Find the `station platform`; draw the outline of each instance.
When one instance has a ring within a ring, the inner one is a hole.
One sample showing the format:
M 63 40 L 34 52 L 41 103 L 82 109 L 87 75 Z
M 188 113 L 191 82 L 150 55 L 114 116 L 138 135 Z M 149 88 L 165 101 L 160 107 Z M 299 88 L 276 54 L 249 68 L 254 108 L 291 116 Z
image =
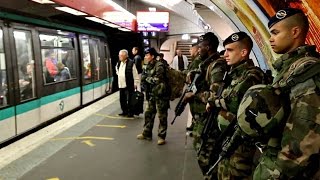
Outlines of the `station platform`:
M 182 115 L 178 117 L 174 125 L 169 124 L 174 117 L 174 108 L 178 100 L 171 102 L 171 109 L 169 109 L 167 138 L 166 139 L 166 144 L 161 146 L 157 145 L 157 138 L 158 120 L 156 116 L 153 132 L 153 141 L 138 140 L 136 136 L 141 133 L 144 122 L 143 114 L 130 118 L 121 117 L 116 115 L 121 112 L 119 100 L 119 93 L 117 92 L 98 101 L 30 135 L 5 147 L 0 150 L 0 180 L 104 180 L 199 180 L 203 179 L 196 160 L 196 153 L 192 146 L 192 138 L 186 136 L 186 132 L 187 120 L 191 118 L 189 114 L 189 109 L 186 109 Z

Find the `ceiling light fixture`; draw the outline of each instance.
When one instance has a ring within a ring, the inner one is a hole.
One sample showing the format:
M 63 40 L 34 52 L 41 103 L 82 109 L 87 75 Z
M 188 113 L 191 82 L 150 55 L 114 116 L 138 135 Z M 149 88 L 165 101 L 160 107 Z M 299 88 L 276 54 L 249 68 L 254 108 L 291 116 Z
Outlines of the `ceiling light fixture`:
M 55 7 L 55 9 L 57 9 L 61 11 L 62 11 L 75 15 L 79 16 L 86 15 L 87 15 L 87 14 L 80 11 L 76 10 L 72 8 L 66 7 Z
M 48 0 L 30 0 L 41 4 L 55 4 L 55 2 Z

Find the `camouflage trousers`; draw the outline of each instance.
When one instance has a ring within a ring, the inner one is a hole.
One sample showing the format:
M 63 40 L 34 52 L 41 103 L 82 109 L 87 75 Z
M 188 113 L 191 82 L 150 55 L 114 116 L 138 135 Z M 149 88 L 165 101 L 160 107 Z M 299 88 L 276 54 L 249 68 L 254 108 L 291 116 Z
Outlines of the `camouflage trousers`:
M 154 124 L 155 117 L 158 112 L 159 124 L 158 133 L 158 137 L 165 139 L 166 137 L 168 123 L 167 122 L 168 112 L 169 104 L 169 100 L 157 99 L 151 97 L 148 101 L 148 104 L 145 113 L 144 112 L 145 121 L 143 129 L 143 135 L 146 137 L 152 137 L 152 131 Z
M 199 166 L 203 174 L 204 174 L 207 172 L 209 163 L 209 154 L 212 150 L 213 149 L 212 146 L 213 141 L 212 139 L 208 139 L 205 144 L 204 143 L 201 152 L 200 149 L 202 143 L 201 134 L 203 130 L 207 116 L 207 113 L 203 113 L 201 114 L 195 114 L 195 121 L 193 131 L 193 136 L 194 138 L 193 145 L 198 155 L 198 158 L 197 156 Z
M 218 179 L 221 180 L 251 180 L 252 178 L 252 174 L 254 166 L 254 165 L 253 161 L 256 149 L 254 145 L 249 144 L 245 143 L 245 144 L 240 145 L 230 157 L 221 161 L 218 165 Z
M 194 140 L 193 142 L 193 145 L 196 151 L 198 151 L 200 147 L 201 141 L 200 137 L 205 123 L 206 117 L 206 113 L 194 113 L 193 117 L 194 122 L 192 123 L 194 123 L 193 132 L 192 131 Z

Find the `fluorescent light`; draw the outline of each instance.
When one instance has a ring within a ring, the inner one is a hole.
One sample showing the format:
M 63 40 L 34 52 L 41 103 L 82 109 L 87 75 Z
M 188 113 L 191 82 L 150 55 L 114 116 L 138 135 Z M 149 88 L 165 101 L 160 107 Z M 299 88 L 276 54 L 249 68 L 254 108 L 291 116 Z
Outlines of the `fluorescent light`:
M 48 0 L 30 0 L 41 4 L 55 4 L 55 2 Z
M 154 7 L 150 7 L 148 8 L 150 12 L 156 12 L 156 8 Z
M 190 38 L 189 34 L 183 34 L 182 36 L 182 40 L 189 40 Z
M 72 8 L 66 7 L 54 7 L 57 9 L 61 11 L 62 11 L 75 15 L 79 16 L 83 15 L 87 15 L 88 14 L 79 11 Z
M 113 28 L 117 28 L 121 27 L 121 26 L 114 24 L 111 23 L 105 20 L 99 19 L 101 18 L 93 17 L 84 17 L 87 19 L 95 22 L 100 23 L 102 24 Z
M 108 23 L 104 20 L 100 19 L 96 17 L 85 17 L 86 19 L 96 22 L 103 24 Z
M 192 43 L 197 43 L 198 41 L 198 39 L 192 39 Z
M 111 23 L 107 23 L 103 25 L 105 25 L 113 28 L 117 28 L 121 27 L 121 26 L 114 24 Z
M 119 30 L 124 31 L 131 31 L 131 30 L 124 28 L 118 28 Z

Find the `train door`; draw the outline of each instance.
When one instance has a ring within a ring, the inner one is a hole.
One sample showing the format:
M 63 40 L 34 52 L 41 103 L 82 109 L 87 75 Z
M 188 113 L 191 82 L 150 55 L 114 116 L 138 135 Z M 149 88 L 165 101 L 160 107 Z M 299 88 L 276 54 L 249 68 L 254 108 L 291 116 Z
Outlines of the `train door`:
M 111 57 L 108 45 L 105 41 L 104 43 L 104 53 L 106 54 L 104 54 L 106 66 L 107 80 L 106 91 L 107 93 L 111 93 L 112 91 L 112 83 L 113 79 L 112 68 Z
M 0 20 L 0 141 L 3 141 L 7 139 L 16 135 L 15 111 L 14 104 L 14 88 L 12 68 L 12 64 L 10 60 L 11 56 L 9 44 L 9 34 L 8 29 Z
M 100 43 L 98 39 L 92 38 L 90 41 L 91 47 L 90 45 L 91 51 L 91 56 L 93 61 L 92 65 L 92 69 L 94 81 L 93 86 L 93 98 L 96 99 L 102 96 L 102 91 L 103 87 L 102 86 L 104 83 L 101 81 L 103 76 L 102 77 L 101 60 L 100 46 L 99 45 Z
M 37 96 L 36 92 L 37 88 L 36 67 L 39 63 L 35 59 L 34 55 L 33 36 L 32 30 L 22 26 L 16 25 L 11 25 L 11 28 L 9 30 L 10 46 L 12 57 L 11 59 L 12 63 L 14 78 L 14 96 L 15 100 L 16 124 L 17 135 L 40 124 L 40 110 L 37 101 L 33 101 Z
M 92 67 L 93 61 L 92 57 L 90 53 L 90 49 L 89 38 L 87 35 L 81 35 L 80 38 L 80 48 L 82 56 L 81 62 L 82 66 L 82 77 L 83 81 L 82 86 L 82 104 L 85 104 L 92 101 L 93 99 L 93 83 L 92 85 L 93 80 Z

